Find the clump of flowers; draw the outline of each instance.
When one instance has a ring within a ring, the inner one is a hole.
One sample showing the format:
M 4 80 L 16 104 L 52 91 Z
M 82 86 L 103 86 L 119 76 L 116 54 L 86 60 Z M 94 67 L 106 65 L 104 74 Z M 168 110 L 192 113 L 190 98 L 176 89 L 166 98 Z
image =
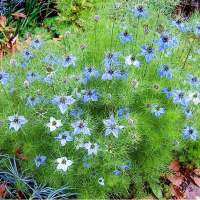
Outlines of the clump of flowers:
M 186 67 L 188 63 L 193 65 L 188 56 L 193 56 L 199 61 L 199 54 L 194 54 L 193 45 L 188 47 L 190 51 L 178 56 L 182 44 L 180 34 L 185 31 L 185 25 L 180 21 L 168 22 L 165 28 L 169 30 L 158 34 L 149 35 L 141 31 L 143 25 L 152 21 L 150 12 L 143 6 L 139 5 L 125 11 L 129 13 L 122 19 L 126 21 L 129 31 L 121 30 L 121 26 L 112 26 L 112 19 L 107 22 L 112 29 L 111 33 L 104 30 L 95 31 L 95 40 L 89 29 L 84 39 L 87 40 L 88 50 L 80 49 L 80 41 L 77 42 L 75 33 L 70 35 L 73 48 L 66 47 L 62 50 L 61 45 L 36 39 L 32 41 L 31 45 L 16 57 L 15 61 L 4 61 L 5 69 L 0 72 L 0 82 L 2 94 L 0 98 L 2 105 L 3 113 L 1 117 L 5 122 L 2 127 L 0 145 L 11 153 L 16 146 L 22 146 L 24 151 L 27 156 L 26 167 L 31 169 L 39 180 L 44 180 L 50 185 L 60 185 L 67 182 L 83 198 L 107 198 L 108 194 L 116 192 L 126 196 L 129 186 L 134 182 L 137 191 L 145 187 L 139 184 L 150 183 L 156 183 L 167 164 L 174 157 L 173 153 L 176 149 L 181 158 L 181 150 L 192 145 L 196 147 L 192 150 L 199 152 L 199 125 L 198 121 L 199 113 L 200 96 L 199 92 L 200 80 L 196 67 L 192 70 Z M 199 36 L 198 23 L 193 33 Z M 176 33 L 174 26 L 181 31 Z M 135 20 L 135 26 L 130 25 Z M 101 18 L 96 23 L 101 23 Z M 184 153 L 190 155 L 190 151 Z M 197 155 L 193 153 L 193 158 Z M 8 141 L 10 145 L 6 145 Z

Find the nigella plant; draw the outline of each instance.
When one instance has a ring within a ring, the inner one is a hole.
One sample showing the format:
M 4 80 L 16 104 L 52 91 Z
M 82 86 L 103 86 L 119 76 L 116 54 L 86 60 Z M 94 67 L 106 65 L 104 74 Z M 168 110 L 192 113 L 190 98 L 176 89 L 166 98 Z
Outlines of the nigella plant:
M 140 5 L 136 6 L 132 9 L 133 16 L 134 15 L 136 17 L 143 18 L 147 16 L 147 10 L 144 6 Z
M 6 85 L 9 80 L 9 74 L 7 72 L 1 71 L 0 74 L 0 82 L 2 85 Z
M 163 51 L 169 48 L 176 46 L 177 42 L 177 39 L 176 38 L 171 36 L 167 33 L 162 33 L 160 37 L 156 42 L 159 47 L 159 50 L 162 51 Z
M 153 47 L 149 45 L 143 45 L 141 48 L 141 53 L 145 58 L 146 62 L 150 63 L 149 62 L 155 57 L 155 51 Z
M 190 100 L 188 96 L 184 91 L 180 90 L 175 90 L 172 92 L 173 102 L 177 104 L 181 104 L 183 106 L 188 106 Z
M 39 48 L 43 43 L 44 42 L 40 39 L 36 39 L 32 41 L 30 46 L 34 48 Z
M 155 104 L 151 106 L 151 113 L 157 117 L 159 117 L 165 113 L 165 108 L 162 107 L 156 104 Z
M 200 22 L 196 23 L 196 24 L 194 28 L 194 32 L 196 36 L 200 36 Z
M 196 87 L 200 86 L 200 78 L 191 74 L 188 74 L 187 76 L 187 80 L 191 86 Z
M 82 91 L 83 95 L 83 101 L 84 103 L 92 101 L 97 101 L 98 99 L 98 95 L 96 89 L 91 89 L 93 90 L 84 90 Z
M 59 134 L 59 135 L 55 137 L 56 140 L 60 142 L 61 146 L 65 146 L 67 142 L 70 142 L 74 140 L 73 133 L 69 131 L 65 131 L 60 133 Z
M 99 74 L 98 70 L 95 69 L 95 67 L 85 67 L 83 71 L 84 78 L 87 80 L 90 80 L 92 78 L 98 78 Z
M 168 66 L 165 64 L 161 66 L 158 71 L 159 75 L 161 78 L 165 76 L 167 79 L 171 79 L 172 77 L 172 68 Z
M 64 67 L 75 66 L 76 64 L 76 57 L 72 55 L 70 55 L 66 56 L 63 60 L 63 65 Z
M 26 104 L 31 107 L 33 107 L 37 105 L 42 102 L 43 97 L 41 96 L 31 96 L 27 97 L 27 103 Z
M 111 52 L 107 53 L 104 59 L 104 65 L 106 69 L 110 68 L 110 66 L 115 66 L 119 64 L 119 59 L 120 53 L 118 52 Z
M 34 161 L 37 168 L 38 168 L 43 164 L 44 164 L 47 158 L 47 157 L 43 155 L 39 155 L 35 157 Z
M 197 129 L 191 126 L 187 126 L 182 130 L 183 136 L 183 138 L 186 139 L 190 139 L 196 141 L 198 137 L 198 133 Z
M 9 128 L 12 129 L 17 132 L 22 126 L 23 125 L 27 123 L 27 119 L 23 116 L 21 116 L 17 114 L 16 115 L 10 116 L 8 117 L 9 123 Z
M 30 50 L 26 49 L 23 51 L 23 57 L 26 61 L 30 60 L 33 56 L 32 52 Z
M 125 32 L 121 32 L 119 35 L 119 40 L 120 38 L 121 43 L 126 44 L 124 43 L 131 42 L 132 41 L 132 37 L 126 30 Z
M 71 96 L 56 96 L 52 99 L 52 103 L 58 106 L 62 114 L 64 114 L 67 110 L 69 106 L 75 103 L 75 99 Z

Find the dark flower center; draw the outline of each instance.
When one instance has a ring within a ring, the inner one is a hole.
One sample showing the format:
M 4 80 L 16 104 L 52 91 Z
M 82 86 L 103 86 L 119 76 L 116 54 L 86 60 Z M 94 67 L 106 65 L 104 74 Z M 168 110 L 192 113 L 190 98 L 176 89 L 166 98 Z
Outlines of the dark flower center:
M 128 36 L 128 32 L 126 30 L 123 34 L 125 37 Z
M 53 126 L 56 126 L 57 124 L 56 120 L 55 122 L 54 120 L 52 123 Z
M 112 59 L 113 55 L 112 53 L 109 53 L 107 57 L 110 59 Z
M 133 56 L 132 55 L 130 59 L 132 60 L 130 61 L 135 61 L 135 57 Z
M 90 66 L 88 69 L 88 72 L 92 72 L 92 68 Z
M 193 77 L 191 80 L 193 81 L 191 82 L 197 82 L 197 77 Z
M 194 93 L 193 98 L 197 98 L 198 96 L 199 95 L 195 94 Z
M 95 147 L 95 145 L 93 143 L 91 146 L 91 149 L 94 149 Z
M 0 80 L 4 79 L 3 78 L 3 75 L 1 73 L 0 75 Z
M 84 124 L 82 123 L 80 123 L 78 127 L 80 128 L 84 128 Z
M 189 131 L 188 131 L 190 135 L 193 134 L 193 129 L 189 129 Z
M 62 139 L 64 140 L 68 137 L 66 135 L 62 135 Z
M 182 92 L 177 96 L 181 99 L 184 97 L 184 93 Z
M 60 97 L 60 103 L 63 103 L 63 105 L 66 101 L 65 97 Z
M 71 60 L 70 56 L 67 56 L 65 59 L 66 62 L 69 62 Z
M 148 47 L 147 50 L 147 51 L 149 54 L 153 52 L 153 51 L 152 47 Z
M 108 73 L 112 75 L 114 72 L 114 71 L 110 69 L 108 72 Z
M 35 77 L 36 75 L 36 74 L 32 72 L 31 75 L 31 77 Z
M 168 71 L 169 69 L 169 67 L 165 65 L 164 68 L 165 71 Z
M 35 43 L 39 43 L 39 40 L 37 39 L 36 38 Z
M 17 118 L 15 118 L 14 121 L 15 123 L 19 123 L 19 119 Z
M 26 50 L 25 55 L 29 56 L 27 55 L 29 55 L 31 54 L 27 51 Z
M 162 39 L 163 42 L 166 43 L 169 41 L 169 37 L 167 36 L 163 36 Z
M 62 162 L 62 164 L 66 164 L 67 163 L 65 159 L 63 159 Z
M 138 6 L 137 10 L 138 10 L 141 14 L 144 10 L 143 6 Z
M 35 97 L 31 97 L 30 100 L 33 101 L 35 100 Z
M 88 91 L 87 95 L 88 93 L 88 96 L 92 96 L 92 91 Z
M 180 19 L 175 22 L 179 25 L 180 23 L 181 25 L 181 20 Z

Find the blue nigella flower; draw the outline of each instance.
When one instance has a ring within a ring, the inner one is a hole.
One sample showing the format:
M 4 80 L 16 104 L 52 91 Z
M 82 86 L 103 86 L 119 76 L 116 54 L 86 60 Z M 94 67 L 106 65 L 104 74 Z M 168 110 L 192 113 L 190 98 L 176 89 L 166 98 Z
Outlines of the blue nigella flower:
M 145 7 L 141 5 L 139 5 L 137 6 L 132 9 L 132 11 L 135 17 L 146 17 L 147 15 L 147 11 Z
M 106 54 L 105 58 L 104 59 L 104 65 L 106 69 L 110 68 L 111 64 L 113 66 L 115 66 L 119 64 L 119 57 L 120 53 L 118 52 L 112 52 L 114 53 L 110 53 Z
M 8 117 L 9 122 L 10 126 L 9 124 L 9 129 L 15 129 L 13 130 L 18 131 L 21 127 L 23 125 L 27 123 L 27 119 L 23 116 L 15 115 L 11 116 Z
M 187 106 L 188 105 L 190 100 L 189 101 L 189 97 L 185 94 L 186 93 L 181 90 L 175 90 L 172 92 L 173 96 L 173 102 L 176 104 L 180 104 L 184 106 Z
M 183 32 L 187 32 L 191 30 L 191 27 L 190 27 L 180 19 L 176 19 L 178 20 L 173 20 L 172 23 L 172 25 L 176 27 L 179 31 Z
M 103 120 L 103 123 L 105 127 L 106 128 L 105 133 L 106 136 L 112 134 L 113 134 L 117 139 L 120 132 L 124 127 L 124 126 L 118 124 L 115 120 L 113 115 L 112 115 L 107 119 Z
M 117 111 L 117 116 L 120 118 L 126 117 L 126 119 L 129 115 L 129 109 L 127 108 L 119 108 Z
M 119 38 L 122 44 L 123 43 L 124 44 L 128 42 L 132 41 L 132 36 L 126 31 L 124 32 L 119 33 Z
M 119 170 L 117 169 L 112 172 L 112 173 L 117 176 L 120 176 L 122 172 Z
M 61 63 L 61 59 L 54 55 L 48 55 L 44 57 L 43 60 L 44 62 L 50 65 L 62 64 Z
M 160 52 L 161 51 L 163 51 L 167 49 L 168 48 L 174 47 L 177 43 L 177 39 L 174 37 L 170 37 L 168 33 L 162 33 L 159 39 L 159 40 L 156 41 L 157 45 L 158 44 Z
M 90 80 L 92 78 L 98 78 L 99 74 L 98 70 L 97 70 L 93 67 L 85 67 L 83 71 L 83 74 L 86 79 L 86 80 Z
M 121 80 L 126 79 L 128 76 L 128 72 L 125 70 L 116 70 L 114 75 L 116 79 Z
M 157 117 L 159 117 L 165 113 L 165 108 L 163 108 L 158 105 L 155 104 L 151 106 L 151 113 L 155 115 Z
M 31 45 L 29 46 L 36 48 L 38 48 L 42 45 L 43 41 L 39 39 L 34 39 L 31 43 Z
M 92 101 L 97 101 L 98 99 L 98 95 L 96 89 L 91 89 L 93 90 L 84 90 L 83 93 L 83 101 L 84 103 Z
M 43 155 L 39 155 L 35 157 L 34 161 L 37 168 L 38 168 L 43 164 L 44 164 L 47 158 L 47 157 Z
M 130 168 L 130 164 L 125 164 L 118 166 L 121 168 L 119 169 L 125 170 L 129 170 Z
M 148 62 L 148 63 L 154 58 L 155 54 L 155 52 L 153 51 L 155 51 L 151 46 L 147 45 L 143 45 L 141 48 L 141 53 L 145 58 L 146 62 Z
M 67 110 L 70 105 L 72 105 L 75 101 L 75 99 L 71 96 L 56 96 L 52 99 L 52 103 L 58 106 L 62 114 L 64 114 Z
M 193 114 L 191 109 L 187 107 L 183 107 L 183 111 L 187 119 L 188 117 L 188 119 L 192 118 Z
M 117 78 L 121 77 L 121 74 L 119 70 L 115 70 L 111 69 L 107 68 L 109 69 L 106 69 L 102 76 L 102 80 L 112 80 L 113 78 Z
M 1 71 L 0 74 L 0 82 L 2 85 L 6 85 L 9 80 L 9 74 L 5 72 Z
M 65 57 L 63 61 L 63 66 L 66 67 L 71 66 L 75 66 L 76 62 L 75 64 L 76 61 L 76 57 L 72 55 L 69 55 Z
M 87 128 L 87 123 L 82 120 L 79 120 L 75 122 L 70 125 L 74 128 L 74 134 L 78 134 L 83 133 L 85 135 L 90 135 L 90 131 L 88 127 Z
M 59 133 L 59 135 L 54 138 L 61 143 L 61 146 L 65 146 L 66 143 L 72 141 L 73 141 L 74 137 L 73 139 L 73 133 L 69 131 L 66 131 Z
M 40 96 L 35 96 L 37 97 L 32 96 L 28 96 L 30 97 L 27 97 L 27 103 L 26 104 L 31 107 L 33 107 L 40 103 L 41 103 L 42 99 L 44 99 Z
M 197 87 L 200 86 L 200 81 L 199 77 L 195 76 L 191 75 L 193 74 L 188 74 L 187 77 L 187 79 L 190 85 L 193 86 Z
M 27 60 L 31 59 L 33 56 L 33 54 L 31 53 L 32 52 L 27 49 L 26 48 L 23 52 L 23 54 L 22 54 L 24 59 Z
M 168 99 L 172 97 L 173 95 L 173 94 L 171 90 L 172 89 L 167 88 L 163 88 L 162 91 L 163 95 L 164 93 Z
M 200 36 L 200 23 L 197 23 L 195 27 L 194 32 L 196 36 Z
M 40 80 L 40 78 L 41 78 L 39 74 L 34 72 L 29 71 L 26 76 L 26 79 L 31 83 L 35 81 Z
M 70 116 L 74 117 L 75 118 L 79 118 L 83 112 L 81 108 L 77 108 L 70 111 Z
M 196 141 L 198 137 L 198 133 L 197 129 L 191 126 L 189 126 L 185 127 L 182 131 L 184 140 L 185 139 L 191 139 L 195 141 Z
M 172 77 L 172 68 L 167 66 L 167 64 L 166 66 L 165 64 L 161 66 L 158 71 L 160 77 L 162 78 L 164 75 L 167 79 L 171 79 Z

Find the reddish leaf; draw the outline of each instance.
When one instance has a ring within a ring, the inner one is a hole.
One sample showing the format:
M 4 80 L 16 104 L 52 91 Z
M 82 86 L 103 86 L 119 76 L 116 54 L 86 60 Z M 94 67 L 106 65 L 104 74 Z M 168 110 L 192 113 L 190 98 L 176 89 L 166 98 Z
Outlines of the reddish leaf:
M 23 155 L 22 151 L 18 148 L 15 153 L 17 158 L 21 160 L 28 160 L 28 158 L 27 157 Z
M 196 176 L 191 176 L 192 179 L 197 186 L 200 187 L 200 177 Z
M 178 172 L 180 171 L 180 166 L 181 168 L 180 163 L 178 160 L 175 160 L 171 162 L 169 166 L 169 168 L 171 171 Z
M 16 191 L 16 199 L 20 200 L 25 199 L 26 199 L 24 193 L 21 191 Z
M 23 13 L 15 12 L 17 13 L 14 13 L 11 15 L 17 18 L 26 18 L 26 15 Z
M 182 199 L 183 195 L 183 194 L 179 187 L 175 186 L 176 185 L 171 185 L 170 190 L 171 188 L 171 193 L 178 199 Z
M 0 198 L 4 198 L 5 197 L 6 189 L 6 184 L 4 183 L 0 185 Z
M 200 176 L 200 169 L 195 169 L 193 172 L 198 176 Z
M 184 180 L 184 176 L 180 175 L 179 176 L 177 175 L 170 175 L 167 177 L 170 182 L 174 185 L 179 187 L 183 182 Z
M 5 27 L 6 25 L 6 17 L 4 16 L 0 16 L 0 26 Z

